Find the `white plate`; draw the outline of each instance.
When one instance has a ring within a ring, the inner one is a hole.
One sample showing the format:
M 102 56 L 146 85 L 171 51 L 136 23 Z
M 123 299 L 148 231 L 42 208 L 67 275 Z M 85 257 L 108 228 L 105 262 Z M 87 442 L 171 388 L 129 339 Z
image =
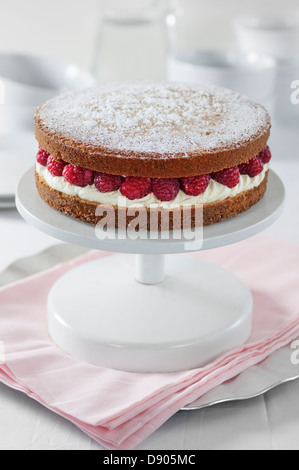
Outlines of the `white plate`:
M 2 135 L 0 141 L 0 166 L 1 170 L 0 175 L 0 208 L 6 207 L 14 205 L 15 193 L 18 182 L 24 173 L 31 167 L 38 149 L 38 145 L 32 132 L 24 132 L 20 133 Z

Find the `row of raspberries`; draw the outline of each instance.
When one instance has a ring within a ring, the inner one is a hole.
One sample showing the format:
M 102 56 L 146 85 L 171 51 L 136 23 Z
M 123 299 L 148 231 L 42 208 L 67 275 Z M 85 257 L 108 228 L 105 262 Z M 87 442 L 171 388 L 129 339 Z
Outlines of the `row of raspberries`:
M 268 145 L 258 156 L 254 157 L 247 163 L 207 175 L 181 178 L 155 179 L 139 177 L 125 177 L 100 173 L 74 165 L 68 164 L 62 160 L 56 160 L 40 146 L 37 156 L 37 162 L 44 166 L 47 166 L 48 170 L 53 176 L 64 177 L 66 181 L 73 185 L 84 187 L 94 184 L 99 191 L 105 193 L 120 190 L 121 194 L 131 200 L 140 199 L 152 193 L 161 201 L 172 201 L 181 189 L 186 194 L 192 196 L 197 196 L 203 193 L 207 188 L 211 179 L 230 188 L 234 188 L 239 183 L 240 175 L 247 175 L 253 178 L 263 171 L 264 164 L 268 163 L 271 159 L 271 152 Z

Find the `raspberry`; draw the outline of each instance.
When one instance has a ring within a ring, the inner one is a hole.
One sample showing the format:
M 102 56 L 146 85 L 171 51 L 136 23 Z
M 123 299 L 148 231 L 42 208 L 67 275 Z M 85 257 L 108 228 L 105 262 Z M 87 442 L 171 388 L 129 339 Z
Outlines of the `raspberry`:
M 47 166 L 48 156 L 49 158 L 50 154 L 44 150 L 40 145 L 39 148 L 36 158 L 37 162 L 43 166 Z
M 158 199 L 162 201 L 172 201 L 177 195 L 180 189 L 180 184 L 178 179 L 174 179 L 171 178 L 167 179 L 153 179 L 152 182 L 152 187 L 153 193 L 157 198 Z
M 118 190 L 123 182 L 123 178 L 120 176 L 111 175 L 97 172 L 95 175 L 94 183 L 96 187 L 99 191 L 104 193 Z
M 200 176 L 181 178 L 181 185 L 182 189 L 185 193 L 186 194 L 192 196 L 197 196 L 203 193 L 207 188 L 209 184 L 211 177 L 210 175 L 200 175 Z
M 94 172 L 91 170 L 82 168 L 82 167 L 75 165 L 67 164 L 69 165 L 66 165 L 63 171 L 63 175 L 66 181 L 73 185 L 81 187 L 85 187 L 89 185 L 92 185 L 93 183 Z
M 239 170 L 241 175 L 247 175 L 251 177 L 255 177 L 263 171 L 263 164 L 262 160 L 258 157 L 253 157 L 248 163 L 244 163 L 240 165 L 239 166 Z
M 258 156 L 262 161 L 265 164 L 269 163 L 272 157 L 271 151 L 268 145 L 263 151 L 262 150 Z
M 135 177 L 127 177 L 120 187 L 121 194 L 131 200 L 140 199 L 148 195 L 151 191 L 151 178 Z
M 48 170 L 53 176 L 57 176 L 58 177 L 62 176 L 63 171 L 66 164 L 63 160 L 58 160 L 57 162 L 51 154 L 48 158 L 47 165 Z
M 240 178 L 240 174 L 238 166 L 234 166 L 236 167 L 229 168 L 218 172 L 212 173 L 211 177 L 216 181 L 219 183 L 231 188 L 235 187 L 239 182 Z

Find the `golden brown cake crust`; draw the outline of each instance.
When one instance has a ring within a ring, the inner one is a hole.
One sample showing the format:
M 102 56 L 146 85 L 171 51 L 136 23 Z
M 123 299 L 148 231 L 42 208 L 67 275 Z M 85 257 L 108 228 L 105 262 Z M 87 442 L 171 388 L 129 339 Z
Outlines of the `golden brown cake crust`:
M 265 148 L 269 139 L 271 124 L 269 115 L 263 107 L 229 90 L 211 88 L 203 89 L 180 84 L 166 85 L 160 84 L 152 89 L 144 86 L 138 95 L 133 85 L 125 98 L 123 89 L 113 88 L 105 93 L 102 89 L 79 94 L 66 94 L 48 101 L 39 107 L 35 116 L 35 135 L 40 145 L 57 159 L 62 159 L 69 163 L 104 173 L 157 178 L 176 178 L 207 174 L 247 162 Z M 109 116 L 110 108 L 114 106 L 111 118 L 105 117 L 104 110 Z M 158 113 L 158 106 L 162 106 L 162 118 Z M 150 102 L 150 91 L 154 96 Z M 168 120 L 163 122 L 163 116 Z
M 76 219 L 93 225 L 97 225 L 103 217 L 96 215 L 97 206 L 101 206 L 104 214 L 105 208 L 110 211 L 112 206 L 107 206 L 93 202 L 89 202 L 76 197 L 64 194 L 53 189 L 46 183 L 44 179 L 35 172 L 36 184 L 40 197 L 53 209 Z M 262 199 L 266 191 L 268 172 L 259 187 L 243 192 L 236 196 L 231 198 L 230 197 L 218 202 L 204 204 L 203 209 L 203 225 L 207 226 L 238 215 L 248 210 Z M 129 224 L 136 218 L 136 215 L 128 215 L 128 209 L 122 208 L 114 207 L 116 224 L 116 228 L 128 228 Z M 156 209 L 157 212 L 162 213 L 169 212 L 169 218 L 170 222 L 169 229 L 173 231 L 174 225 L 175 213 L 182 210 L 179 208 L 170 210 L 164 209 Z M 191 213 L 191 228 L 195 228 L 195 206 L 193 206 Z M 141 229 L 151 230 L 149 211 L 147 208 L 147 226 Z M 118 227 L 118 220 L 125 220 L 125 226 Z M 161 231 L 161 220 L 159 216 L 158 230 Z M 185 228 L 182 224 L 181 228 Z

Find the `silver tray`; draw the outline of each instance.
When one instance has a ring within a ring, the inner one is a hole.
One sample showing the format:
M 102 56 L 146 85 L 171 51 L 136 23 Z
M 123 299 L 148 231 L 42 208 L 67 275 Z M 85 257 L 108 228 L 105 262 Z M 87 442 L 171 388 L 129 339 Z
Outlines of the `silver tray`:
M 246 400 L 262 395 L 272 389 L 284 383 L 293 381 L 299 379 L 299 366 L 294 366 L 291 361 L 291 355 L 293 351 L 289 345 L 274 353 L 265 360 L 259 364 L 251 367 L 233 379 L 215 388 L 200 398 L 189 405 L 182 408 L 182 411 L 187 411 L 198 410 L 218 404 L 228 402 Z M 9 283 L 14 282 L 52 267 L 59 263 L 68 261 L 87 252 L 87 249 L 76 246 L 65 244 L 58 244 L 36 255 L 16 261 L 0 274 L 0 287 Z
M 299 367 L 292 364 L 291 359 L 292 351 L 289 345 L 274 353 L 265 360 L 259 364 L 251 367 L 233 379 L 215 388 L 196 401 L 182 409 L 186 411 L 203 409 L 213 405 L 227 402 L 247 400 L 259 396 L 284 383 L 293 381 L 299 378 Z

